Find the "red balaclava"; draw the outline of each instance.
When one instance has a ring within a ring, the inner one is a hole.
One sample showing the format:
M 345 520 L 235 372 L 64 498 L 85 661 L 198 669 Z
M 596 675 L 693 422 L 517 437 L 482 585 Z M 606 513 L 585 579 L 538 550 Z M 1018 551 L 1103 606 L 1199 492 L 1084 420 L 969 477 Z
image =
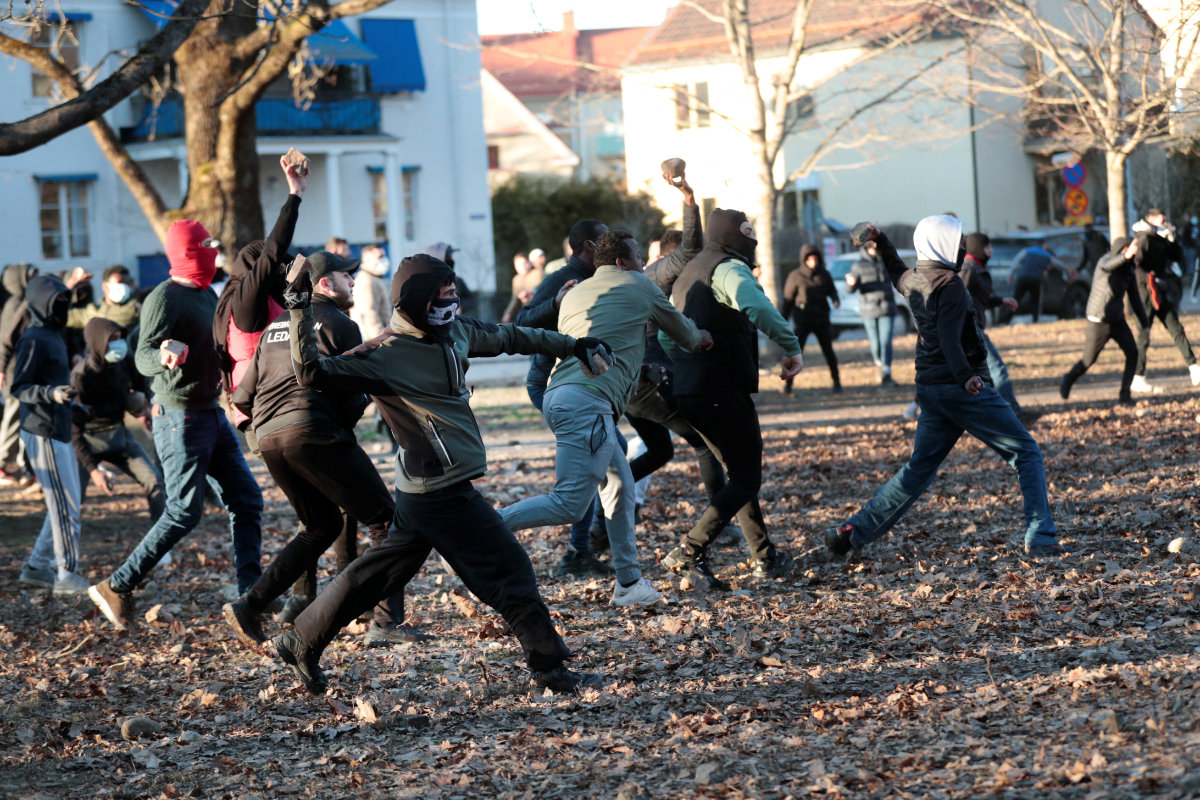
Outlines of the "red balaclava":
M 179 220 L 171 224 L 167 231 L 165 248 L 170 266 L 169 273 L 171 277 L 194 281 L 201 289 L 207 289 L 215 276 L 217 249 L 202 245 L 204 241 L 210 238 L 210 234 L 200 222 L 193 220 Z

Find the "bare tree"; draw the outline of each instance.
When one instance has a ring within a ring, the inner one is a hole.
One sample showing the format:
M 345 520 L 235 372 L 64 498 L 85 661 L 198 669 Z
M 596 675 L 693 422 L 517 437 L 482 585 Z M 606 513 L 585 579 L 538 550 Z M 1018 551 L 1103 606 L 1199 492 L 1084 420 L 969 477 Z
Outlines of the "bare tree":
M 847 39 L 864 45 L 857 56 L 812 82 L 804 83 L 798 70 L 808 47 L 807 28 L 816 0 L 799 0 L 792 13 L 782 70 L 771 76 L 769 90 L 764 90 L 751 20 L 751 0 L 720 0 L 719 11 L 712 0 L 683 0 L 683 4 L 722 26 L 735 64 L 739 67 L 750 108 L 749 119 L 737 119 L 710 108 L 746 136 L 753 152 L 762 193 L 755 229 L 758 237 L 757 259 L 762 270 L 761 281 L 773 300 L 778 298 L 783 278 L 777 272 L 774 236 L 782 196 L 790 183 L 811 173 L 832 150 L 854 145 L 843 140 L 847 130 L 871 111 L 890 102 L 960 49 L 956 48 L 913 69 L 908 76 L 893 76 L 878 93 L 858 96 L 826 125 L 803 161 L 784 174 L 779 167 L 786 143 L 798 129 L 797 119 L 788 111 L 795 104 L 811 100 L 814 93 L 848 71 L 928 36 L 946 15 L 928 13 L 928 9 L 882 7 L 868 28 L 848 33 Z
M 89 92 L 53 48 L 41 48 L 0 33 L 0 51 L 22 59 L 52 78 L 74 110 L 76 125 L 86 121 L 102 151 L 130 191 L 161 240 L 172 219 L 183 217 L 201 220 L 216 237 L 237 247 L 263 235 L 263 217 L 260 199 L 255 104 L 270 84 L 288 71 L 289 64 L 301 56 L 305 39 L 333 21 L 381 7 L 391 0 L 348 0 L 332 5 L 324 0 L 297 0 L 290 5 L 252 2 L 241 0 L 184 0 L 164 30 L 138 49 L 173 56 L 183 102 L 189 183 L 182 209 L 168 209 L 157 189 L 100 115 L 130 92 L 118 97 Z M 124 89 L 139 76 L 146 85 L 155 68 L 135 72 L 131 67 L 120 87 Z M 64 123 L 43 128 L 51 133 L 43 142 L 71 128 Z M 66 118 L 69 114 L 56 108 L 47 111 Z M 264 11 L 276 17 L 264 24 Z M 41 17 L 41 3 L 31 17 Z
M 1051 141 L 1060 149 L 1082 155 L 1095 149 L 1104 155 L 1110 230 L 1117 236 L 1128 231 L 1126 165 L 1131 155 L 1144 145 L 1180 145 L 1196 135 L 1195 126 L 1200 117 L 1196 56 L 1200 33 L 1200 0 L 1177 0 L 1161 4 L 1153 16 L 1145 9 L 1152 6 L 1129 0 L 994 0 L 982 4 L 959 0 L 927 0 L 966 26 L 975 51 L 972 99 L 976 105 L 997 114 L 1005 113 L 1004 98 L 1018 101 L 1030 136 Z

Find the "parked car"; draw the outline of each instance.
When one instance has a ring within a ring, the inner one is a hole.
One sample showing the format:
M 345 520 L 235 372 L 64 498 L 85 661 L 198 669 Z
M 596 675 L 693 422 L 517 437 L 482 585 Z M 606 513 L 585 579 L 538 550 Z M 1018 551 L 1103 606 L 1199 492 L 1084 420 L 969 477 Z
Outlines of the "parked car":
M 1081 260 L 1083 249 L 1083 230 L 1079 228 L 1057 228 L 1048 230 L 1023 231 L 991 236 L 993 254 L 988 266 L 993 278 L 995 293 L 1010 296 L 1014 288 L 1013 264 L 1019 252 L 1044 240 L 1049 251 L 1071 271 L 1075 271 Z M 1042 295 L 1042 313 L 1065 319 L 1075 319 L 1084 316 L 1092 278 L 1089 270 L 1079 270 L 1074 277 L 1066 272 L 1049 268 L 1043 280 Z M 998 309 L 997 322 L 1007 322 L 1013 315 L 1006 309 Z M 1031 300 L 1026 297 L 1024 305 L 1017 310 L 1018 315 L 1032 313 Z M 1107 237 L 1107 228 L 1096 228 Z
M 856 292 L 851 292 L 845 282 L 845 278 L 854 263 L 861 258 L 857 250 L 836 256 L 828 265 L 829 272 L 836 282 L 840 299 L 840 307 L 831 311 L 831 322 L 835 336 L 846 330 L 862 329 L 862 321 L 860 315 L 860 295 Z M 898 308 L 893 335 L 903 335 L 915 329 L 911 312 L 906 300 L 892 287 Z M 901 258 L 911 267 L 915 266 L 916 258 L 915 250 L 897 250 Z

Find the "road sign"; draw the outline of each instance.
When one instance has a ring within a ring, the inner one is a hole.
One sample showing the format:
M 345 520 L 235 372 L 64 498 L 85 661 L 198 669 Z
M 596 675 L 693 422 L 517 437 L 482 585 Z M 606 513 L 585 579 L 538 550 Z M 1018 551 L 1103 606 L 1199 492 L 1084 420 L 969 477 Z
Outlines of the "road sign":
M 1068 185 L 1074 187 L 1078 187 L 1082 185 L 1086 178 L 1087 174 L 1085 166 L 1081 161 L 1071 166 L 1065 167 L 1060 172 L 1063 181 Z
M 1063 206 L 1068 215 L 1075 217 L 1083 216 L 1087 212 L 1089 203 L 1088 195 L 1082 189 L 1076 188 L 1071 188 L 1064 193 L 1063 200 Z

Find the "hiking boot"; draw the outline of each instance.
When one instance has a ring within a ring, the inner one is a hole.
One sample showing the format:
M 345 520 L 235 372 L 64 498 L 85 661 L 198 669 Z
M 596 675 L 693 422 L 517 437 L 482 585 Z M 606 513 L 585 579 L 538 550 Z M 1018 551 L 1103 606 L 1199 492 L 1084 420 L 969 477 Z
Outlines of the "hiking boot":
M 731 587 L 728 583 L 718 578 L 713 571 L 708 561 L 707 554 L 703 552 L 693 554 L 683 547 L 677 547 L 671 551 L 662 559 L 661 564 L 665 569 L 689 577 L 695 585 L 711 590 L 720 591 L 730 591 Z
M 853 544 L 851 537 L 854 527 L 848 523 L 841 526 L 827 529 L 825 535 L 826 548 L 834 555 L 840 557 L 847 555 L 853 550 L 856 555 L 860 549 Z
M 107 579 L 86 589 L 89 596 L 103 614 L 118 630 L 125 631 L 133 627 L 133 616 L 134 604 L 131 592 L 121 593 L 112 589 Z
M 310 693 L 321 694 L 327 689 L 328 683 L 319 664 L 320 653 L 308 646 L 294 630 L 273 638 L 272 642 L 280 659 L 286 664 L 292 667 L 293 671 Z
M 68 572 L 64 578 L 56 579 L 53 584 L 52 593 L 59 596 L 65 596 L 82 594 L 89 591 L 89 585 L 86 579 L 79 575 L 73 572 Z
M 598 560 L 590 553 L 579 553 L 572 547 L 568 546 L 555 573 L 557 577 L 598 575 L 603 576 L 613 575 L 615 571 L 611 566 Z
M 752 577 L 759 579 L 770 579 L 787 577 L 794 571 L 796 564 L 791 555 L 784 551 L 777 550 L 774 555 L 766 559 L 754 559 Z
M 313 598 L 305 595 L 292 595 L 287 601 L 278 615 L 278 620 L 280 624 L 287 625 L 293 625 L 295 620 L 312 602 Z
M 418 643 L 432 641 L 438 637 L 429 634 L 423 633 L 409 626 L 401 624 L 394 624 L 383 626 L 373 621 L 363 638 L 363 643 L 371 647 L 380 647 L 403 643 Z
M 57 578 L 56 570 L 39 568 L 34 567 L 27 563 L 22 568 L 19 579 L 21 584 L 38 588 L 53 588 Z
M 613 596 L 609 604 L 616 607 L 652 606 L 662 600 L 662 596 L 646 577 L 642 577 L 629 587 L 622 586 L 619 581 L 615 582 Z
M 603 676 L 595 673 L 574 672 L 563 665 L 552 670 L 532 671 L 532 680 L 539 688 L 548 689 L 557 694 L 567 694 L 581 691 L 587 688 L 593 688 L 600 689 L 603 684 Z
M 1025 554 L 1032 556 L 1060 556 L 1069 554 L 1071 550 L 1070 548 L 1057 542 L 1043 542 L 1043 543 L 1025 544 Z
M 224 618 L 234 630 L 239 640 L 244 644 L 252 649 L 257 649 L 267 638 L 262 628 L 262 622 L 260 614 L 251 610 L 245 597 L 241 597 L 237 600 L 223 605 L 222 612 Z

